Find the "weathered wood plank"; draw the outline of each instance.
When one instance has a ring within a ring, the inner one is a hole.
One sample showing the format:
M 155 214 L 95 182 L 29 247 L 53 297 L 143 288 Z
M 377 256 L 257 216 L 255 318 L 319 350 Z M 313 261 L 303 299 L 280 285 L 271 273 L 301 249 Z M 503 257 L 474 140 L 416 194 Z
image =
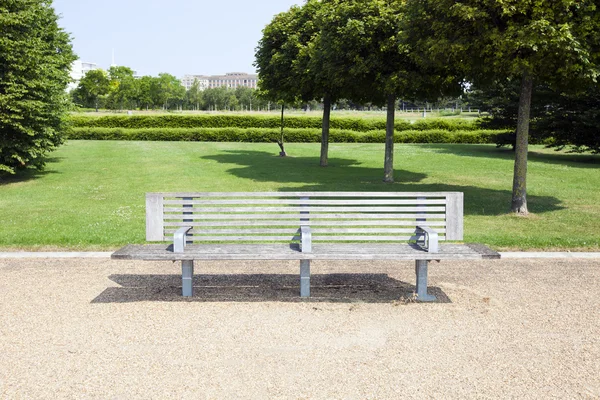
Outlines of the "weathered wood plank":
M 446 222 L 447 236 L 448 240 L 463 240 L 463 193 L 459 192 L 451 194 L 447 198 L 447 213 Z
M 475 243 L 467 243 L 466 246 L 467 246 L 475 251 L 481 255 L 483 259 L 500 259 L 501 255 L 497 252 L 484 245 Z
M 445 198 L 449 194 L 458 192 L 167 192 L 163 193 L 150 193 L 153 194 L 158 194 L 166 198 L 183 198 L 187 197 L 200 198 L 213 198 L 244 197 L 248 198 L 259 197 L 273 197 L 277 198 L 298 197 L 321 198 L 335 197 L 340 198 L 352 197 L 363 198 L 378 198 L 382 197 L 393 198 L 415 197 L 436 198 Z
M 112 259 L 167 260 L 326 260 L 414 260 L 456 260 L 483 259 L 486 253 L 481 248 L 477 251 L 467 245 L 461 244 L 441 244 L 439 253 L 428 253 L 416 245 L 404 244 L 366 244 L 359 246 L 352 244 L 314 244 L 312 253 L 302 253 L 298 244 L 284 245 L 269 244 L 249 245 L 226 245 L 222 244 L 208 245 L 187 245 L 185 253 L 172 253 L 172 246 L 164 244 L 160 245 L 129 245 L 113 253 Z
M 163 197 L 159 194 L 146 194 L 146 241 L 161 241 L 163 237 L 163 231 L 164 227 L 163 224 L 164 220 L 163 211 Z
M 187 208 L 184 204 L 184 208 L 164 207 L 164 213 L 178 213 L 182 212 L 203 213 L 256 213 L 261 212 L 284 213 L 298 213 L 305 210 L 305 208 L 300 206 L 280 207 L 192 207 L 191 205 Z M 351 212 L 362 212 L 366 213 L 379 212 L 399 213 L 406 212 L 416 212 L 425 214 L 430 213 L 444 213 L 447 209 L 444 207 L 371 207 L 370 206 L 356 207 L 341 206 L 337 207 L 329 207 L 315 206 L 306 209 L 311 213 L 316 212 L 334 212 L 338 213 Z
M 165 199 L 163 204 L 170 205 L 180 205 L 184 204 L 201 205 L 292 205 L 364 205 L 366 201 L 370 205 L 446 205 L 446 200 L 437 198 L 433 199 L 411 200 L 398 200 L 394 199 L 380 200 L 368 199 L 368 201 L 364 199 L 358 200 L 346 200 L 324 199 L 319 200 L 311 199 L 306 200 L 290 199 L 250 199 L 245 197 L 235 200 L 208 200 L 204 199 L 194 200 L 177 200 Z
M 254 242 L 276 242 L 296 240 L 300 240 L 300 235 L 259 236 L 247 235 L 229 235 L 225 236 L 203 235 L 193 234 L 195 235 L 188 235 L 187 240 L 198 242 L 231 242 L 235 241 Z M 355 242 L 376 241 L 403 241 L 416 240 L 421 239 L 423 235 L 386 236 L 348 235 L 340 236 L 328 235 L 312 235 L 312 241 L 351 241 Z M 438 239 L 443 240 L 443 236 Z
M 192 229 L 191 234 L 294 234 L 298 232 L 300 224 L 300 222 L 298 222 L 296 227 L 292 227 L 285 229 L 262 228 L 262 229 L 249 228 L 229 229 L 216 229 L 211 227 L 199 229 Z M 377 234 L 390 233 L 414 233 L 416 228 L 318 228 L 318 227 L 311 230 L 312 234 L 322 234 L 365 233 L 373 233 Z M 164 233 L 174 233 L 177 229 L 165 229 Z M 445 233 L 445 229 L 433 229 L 439 234 Z M 190 225 L 184 225 L 190 223 L 182 223 L 182 226 L 192 226 Z M 309 225 L 308 223 L 303 225 Z
M 379 214 L 354 213 L 342 214 L 337 213 L 321 214 L 314 214 L 309 214 L 311 220 L 318 219 L 371 219 L 415 219 L 419 218 L 434 219 L 445 219 L 447 215 L 442 213 L 424 214 L 405 214 L 401 213 Z M 194 214 L 184 217 L 191 219 L 235 220 L 264 219 L 294 219 L 296 220 L 305 219 L 308 215 L 294 214 Z M 164 220 L 175 219 L 182 219 L 183 217 L 178 214 L 169 214 L 165 213 Z
M 256 226 L 299 226 L 299 220 L 295 219 L 291 220 L 274 220 L 226 221 L 220 220 L 216 221 L 186 222 L 165 220 L 165 226 L 170 227 L 180 227 L 184 226 L 201 227 L 218 227 L 233 226 L 237 227 Z M 334 220 L 320 220 L 322 221 L 308 220 L 305 224 L 313 227 L 318 226 L 326 226 L 330 227 L 337 226 L 379 226 L 383 227 L 392 226 L 401 226 L 414 227 L 421 223 L 414 220 L 354 220 L 350 221 L 346 220 L 342 221 Z M 445 221 L 433 220 L 424 222 L 421 224 L 434 227 L 445 227 Z M 437 230 L 444 228 L 434 228 Z

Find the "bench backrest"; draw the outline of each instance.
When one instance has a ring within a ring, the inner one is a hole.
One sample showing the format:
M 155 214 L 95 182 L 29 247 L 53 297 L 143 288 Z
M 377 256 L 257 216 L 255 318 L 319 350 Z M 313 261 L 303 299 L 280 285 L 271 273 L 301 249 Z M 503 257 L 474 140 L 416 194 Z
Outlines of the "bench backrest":
M 288 242 L 293 239 L 299 239 L 299 225 L 307 225 L 311 227 L 313 241 L 401 241 L 415 240 L 415 226 L 420 225 L 429 226 L 438 232 L 440 240 L 463 240 L 463 192 L 425 192 L 421 193 L 393 192 L 293 192 L 255 193 L 211 192 L 207 193 L 147 193 L 146 198 L 146 241 L 171 241 L 175 231 L 184 226 L 192 226 L 188 241 L 197 243 L 214 241 L 225 242 Z

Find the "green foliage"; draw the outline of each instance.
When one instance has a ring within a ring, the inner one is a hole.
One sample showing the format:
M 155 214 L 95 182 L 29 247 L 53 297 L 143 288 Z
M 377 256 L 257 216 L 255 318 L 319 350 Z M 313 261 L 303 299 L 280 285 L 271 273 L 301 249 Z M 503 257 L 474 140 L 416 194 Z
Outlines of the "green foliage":
M 69 71 L 72 63 L 76 58 L 72 50 L 69 35 L 58 26 L 58 18 L 51 6 L 51 2 L 40 0 L 0 0 L 0 173 L 14 173 L 19 169 L 29 167 L 42 168 L 44 164 L 44 155 L 62 143 L 62 134 L 65 127 L 64 115 L 68 108 L 65 90 L 70 80 Z
M 227 127 L 244 128 L 278 128 L 280 124 L 280 118 L 276 116 L 238 115 L 191 115 L 125 116 L 109 116 L 95 117 L 72 115 L 71 122 L 74 127 L 132 128 L 223 128 Z M 425 130 L 438 129 L 451 131 L 462 130 L 475 130 L 479 128 L 477 122 L 457 119 L 444 120 L 440 119 L 420 119 L 413 123 L 405 120 L 399 120 L 394 123 L 396 131 L 411 130 Z M 362 132 L 374 130 L 385 130 L 386 124 L 384 119 L 375 118 L 369 119 L 349 117 L 345 118 L 331 118 L 331 128 Z M 291 116 L 286 118 L 285 123 L 286 128 L 321 128 L 321 119 L 316 117 Z
M 541 85 L 534 86 L 534 96 L 532 102 L 532 114 L 536 116 L 531 122 L 530 141 L 545 144 L 551 147 L 563 148 L 567 147 L 576 152 L 600 152 L 600 112 L 597 107 L 600 102 L 600 84 L 588 86 L 575 93 L 567 93 L 555 90 L 547 86 Z M 470 99 L 475 99 L 482 105 L 482 109 L 489 113 L 489 117 L 484 118 L 481 125 L 492 129 L 505 128 L 516 129 L 519 98 L 518 94 L 519 82 L 508 80 L 482 90 L 473 90 L 469 95 Z M 498 145 L 515 145 L 515 133 L 506 137 L 499 137 Z
M 575 152 L 591 152 L 595 154 L 600 153 L 600 85 L 596 84 L 588 87 L 581 93 L 571 95 L 563 93 L 558 94 L 552 103 L 548 104 L 541 116 L 535 122 L 534 135 L 546 141 L 548 146 L 561 148 L 568 147 Z
M 86 107 L 93 108 L 97 110 L 102 106 L 104 106 L 104 97 L 109 91 L 111 87 L 108 75 L 104 70 L 96 69 L 87 72 L 81 79 L 73 94 L 75 103 L 81 106 Z
M 520 79 L 525 72 L 539 82 L 562 86 L 579 77 L 593 77 L 598 75 L 598 68 L 594 63 L 599 39 L 597 34 L 600 22 L 596 2 L 592 0 L 566 0 L 562 1 L 496 0 L 491 1 L 467 0 L 459 2 L 452 0 L 440 0 L 433 2 L 425 2 L 418 0 L 408 0 L 406 27 L 419 52 L 425 52 L 425 61 L 451 65 L 465 74 L 467 79 L 483 87 L 487 83 L 505 76 Z
M 114 110 L 119 110 L 132 108 L 133 103 L 136 93 L 136 85 L 132 69 L 124 66 L 111 66 L 108 72 L 109 78 L 109 89 L 106 104 L 106 108 Z
M 160 141 L 192 141 L 215 142 L 277 142 L 280 137 L 280 130 L 276 128 L 237 128 L 233 127 L 221 128 L 138 128 L 132 129 L 87 127 L 89 128 L 73 128 L 69 134 L 69 139 L 76 140 L 137 140 Z M 439 129 L 429 130 L 405 130 L 396 135 L 394 139 L 396 143 L 445 143 L 486 144 L 495 143 L 498 135 L 504 135 L 509 131 L 497 130 L 457 130 L 451 131 Z M 331 129 L 330 140 L 335 143 L 385 143 L 385 130 L 374 130 L 363 132 L 341 129 Z M 300 143 L 318 143 L 321 139 L 320 128 L 286 128 L 285 133 L 287 142 Z
M 521 81 L 515 145 L 515 159 L 511 210 L 519 214 L 527 214 L 527 152 L 532 94 L 534 85 L 546 85 L 555 89 L 567 89 L 585 82 L 591 83 L 599 76 L 600 14 L 596 0 L 535 1 L 525 0 L 466 0 L 458 2 L 451 0 L 423 1 L 419 0 L 407 0 L 407 19 L 405 24 L 407 35 L 423 65 L 449 65 L 469 81 L 483 87 L 489 84 L 507 79 Z
M 308 47 L 319 28 L 315 23 L 315 15 L 321 4 L 319 0 L 309 0 L 302 6 L 292 6 L 288 11 L 276 15 L 271 22 L 264 28 L 262 37 L 257 46 L 254 65 L 257 69 L 259 77 L 259 86 L 263 97 L 272 101 L 293 103 L 299 98 L 305 101 L 311 100 L 317 97 L 316 93 L 318 87 L 308 66 L 310 56 Z

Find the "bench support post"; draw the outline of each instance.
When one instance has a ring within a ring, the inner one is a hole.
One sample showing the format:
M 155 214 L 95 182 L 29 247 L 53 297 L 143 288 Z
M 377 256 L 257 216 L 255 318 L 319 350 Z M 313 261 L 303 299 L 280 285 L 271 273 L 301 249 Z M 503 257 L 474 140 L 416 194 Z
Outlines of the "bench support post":
M 310 297 L 310 260 L 300 260 L 300 297 Z
M 194 262 L 190 260 L 183 260 L 182 263 L 182 295 L 185 297 L 189 297 L 193 296 L 193 282 L 194 266 Z
M 416 281 L 417 297 L 417 301 L 426 302 L 436 301 L 436 297 L 427 293 L 428 275 L 428 260 L 416 260 Z

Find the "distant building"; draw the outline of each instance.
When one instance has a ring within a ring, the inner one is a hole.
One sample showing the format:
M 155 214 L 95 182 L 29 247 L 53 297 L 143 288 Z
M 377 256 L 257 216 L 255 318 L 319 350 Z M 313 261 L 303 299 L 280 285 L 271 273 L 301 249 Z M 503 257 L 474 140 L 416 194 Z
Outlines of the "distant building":
M 209 81 L 207 76 L 197 75 L 185 75 L 181 80 L 183 86 L 188 90 L 192 87 L 195 81 L 197 80 L 199 84 L 199 88 L 201 91 L 207 89 L 209 84 Z
M 77 61 L 73 62 L 70 75 L 73 81 L 69 85 L 67 90 L 71 90 L 77 87 L 82 77 L 89 71 L 98 69 L 97 64 L 89 62 L 84 62 L 79 60 L 75 60 Z
M 231 72 L 224 75 L 215 75 L 211 76 L 199 75 L 185 75 L 181 81 L 183 86 L 188 90 L 191 88 L 196 79 L 199 83 L 200 90 L 204 90 L 208 88 L 214 88 L 224 86 L 230 88 L 246 87 L 254 89 L 257 89 L 258 76 L 255 74 L 251 74 L 240 72 Z

